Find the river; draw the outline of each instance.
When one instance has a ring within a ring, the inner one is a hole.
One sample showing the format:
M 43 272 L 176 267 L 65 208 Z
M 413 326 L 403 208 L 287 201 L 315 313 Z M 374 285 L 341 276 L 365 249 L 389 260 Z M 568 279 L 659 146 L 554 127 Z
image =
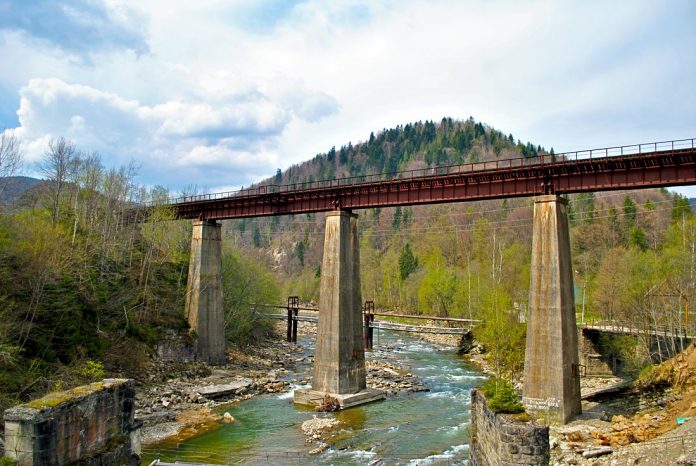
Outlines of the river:
M 182 443 L 166 442 L 144 449 L 143 464 L 149 464 L 153 460 L 216 464 L 360 465 L 364 464 L 383 465 L 401 464 L 414 465 L 467 464 L 470 422 L 470 390 L 484 381 L 485 377 L 472 365 L 451 350 L 418 340 L 406 335 L 386 332 L 380 335 L 380 341 L 368 358 L 392 358 L 421 378 L 430 391 L 397 395 L 382 401 L 331 414 L 319 414 L 292 404 L 292 392 L 261 396 L 221 409 L 234 416 L 235 422 Z M 302 422 L 315 416 L 334 416 L 342 421 L 327 450 L 315 457 L 307 454 L 316 444 L 307 445 L 300 427 Z M 287 377 L 300 379 L 309 367 L 299 367 Z M 310 355 L 314 350 L 312 341 L 305 339 L 300 342 Z

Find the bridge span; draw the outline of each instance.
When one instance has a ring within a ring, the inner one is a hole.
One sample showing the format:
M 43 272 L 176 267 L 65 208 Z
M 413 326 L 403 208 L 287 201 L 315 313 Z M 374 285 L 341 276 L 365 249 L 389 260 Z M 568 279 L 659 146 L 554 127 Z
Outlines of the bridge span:
M 338 209 L 352 209 L 455 202 L 543 195 L 687 185 L 696 183 L 696 138 L 674 141 L 581 151 L 528 158 L 501 159 L 493 161 L 406 171 L 283 185 L 263 184 L 252 188 L 231 192 L 185 197 L 172 200 L 172 205 L 178 218 L 215 220 L 331 211 Z
M 519 158 L 413 171 L 280 186 L 266 184 L 232 193 L 213 194 L 179 199 L 172 202 L 171 206 L 179 218 L 194 219 L 186 304 L 186 314 L 195 339 L 196 355 L 200 360 L 217 364 L 225 360 L 221 262 L 221 228 L 217 220 L 326 211 L 326 221 L 315 360 L 312 389 L 295 392 L 295 403 L 313 404 L 327 395 L 334 397 L 345 407 L 382 398 L 383 394 L 366 388 L 359 245 L 356 209 L 404 205 L 440 203 L 527 196 L 534 196 L 533 232 L 528 326 L 525 353 L 523 401 L 529 411 L 540 412 L 551 421 L 566 423 L 580 412 L 580 373 L 567 202 L 560 194 L 593 191 L 662 187 L 696 184 L 696 139 L 690 139 L 551 155 L 530 159 Z

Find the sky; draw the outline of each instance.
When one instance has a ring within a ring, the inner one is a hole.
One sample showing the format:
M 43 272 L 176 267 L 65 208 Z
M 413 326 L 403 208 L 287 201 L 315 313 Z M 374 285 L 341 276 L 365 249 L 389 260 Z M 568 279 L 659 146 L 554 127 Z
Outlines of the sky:
M 474 118 L 524 141 L 564 151 L 696 137 L 696 2 L 688 0 L 652 1 L 605 1 L 385 0 L 304 0 L 0 0 L 0 129 L 12 130 L 23 142 L 26 174 L 33 175 L 52 138 L 65 137 L 87 152 L 97 151 L 108 168 L 134 162 L 139 168 L 139 182 L 148 186 L 161 185 L 175 192 L 196 187 L 198 191 L 215 192 L 243 187 L 332 148 L 368 139 L 370 132 L 416 121 Z M 696 196 L 696 189 L 688 188 L 685 193 Z

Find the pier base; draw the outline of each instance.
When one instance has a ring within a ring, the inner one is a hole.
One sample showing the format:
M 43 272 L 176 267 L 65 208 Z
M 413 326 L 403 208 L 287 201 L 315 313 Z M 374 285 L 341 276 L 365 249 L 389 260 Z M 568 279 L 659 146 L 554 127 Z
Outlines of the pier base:
M 368 388 L 357 393 L 345 394 L 340 394 L 317 391 L 312 389 L 299 389 L 294 392 L 294 403 L 299 404 L 313 406 L 317 406 L 321 405 L 324 398 L 327 395 L 337 400 L 341 409 L 345 409 L 372 402 L 385 399 L 385 392 L 381 390 Z

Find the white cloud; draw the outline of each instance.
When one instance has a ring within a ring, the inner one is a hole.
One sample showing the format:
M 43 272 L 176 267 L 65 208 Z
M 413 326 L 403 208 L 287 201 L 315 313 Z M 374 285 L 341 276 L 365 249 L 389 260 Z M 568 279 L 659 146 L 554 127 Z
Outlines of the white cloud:
M 18 113 L 20 124 L 16 134 L 25 141 L 25 148 L 29 163 L 38 161 L 45 151 L 47 141 L 52 137 L 64 136 L 74 141 L 78 147 L 97 151 L 108 157 L 112 163 L 126 163 L 132 159 L 142 164 L 143 177 L 156 183 L 182 185 L 198 182 L 191 175 L 205 177 L 207 183 L 221 184 L 238 182 L 242 184 L 251 176 L 259 177 L 278 164 L 278 157 L 275 151 L 277 140 L 290 120 L 291 107 L 285 108 L 256 90 L 246 97 L 239 95 L 234 98 L 234 102 L 217 104 L 170 101 L 151 107 L 88 86 L 67 83 L 58 79 L 33 79 L 20 90 L 21 101 Z M 298 87 L 298 92 L 312 95 L 310 91 Z
M 276 2 L 153 0 L 106 0 L 99 21 L 114 20 L 113 32 L 125 26 L 116 13 L 123 12 L 130 20 L 131 42 L 91 49 L 91 64 L 50 48 L 37 46 L 23 33 L 0 31 L 0 54 L 14 64 L 0 73 L 0 89 L 16 89 L 21 98 L 19 110 L 21 132 L 33 157 L 43 152 L 48 136 L 69 136 L 86 150 L 97 150 L 117 163 L 134 157 L 143 167 L 143 181 L 179 187 L 189 183 L 211 186 L 247 185 L 253 180 L 347 142 L 367 139 L 370 132 L 417 120 L 475 117 L 519 138 L 562 150 L 690 136 L 696 119 L 696 90 L 690 80 L 696 70 L 696 6 L 685 0 L 667 5 L 649 1 L 601 3 L 576 2 L 436 1 L 369 2 L 357 0 Z M 148 54 L 134 51 L 137 40 L 145 41 Z

